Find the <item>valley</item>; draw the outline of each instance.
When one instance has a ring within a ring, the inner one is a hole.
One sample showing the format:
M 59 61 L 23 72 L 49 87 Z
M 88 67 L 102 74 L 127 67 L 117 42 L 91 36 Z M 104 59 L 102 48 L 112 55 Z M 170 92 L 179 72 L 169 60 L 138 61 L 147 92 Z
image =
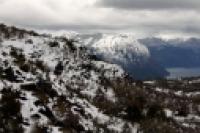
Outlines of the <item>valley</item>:
M 112 60 L 102 60 L 105 58 L 99 58 L 98 54 L 94 54 L 88 47 L 81 45 L 76 40 L 60 36 L 53 37 L 47 34 L 40 34 L 33 31 L 7 26 L 1 23 L 0 28 L 0 124 L 0 132 L 5 133 L 19 132 L 22 133 L 74 133 L 84 132 L 89 133 L 97 132 L 132 133 L 148 133 L 152 132 L 157 133 L 199 133 L 200 129 L 200 89 L 200 78 L 186 78 L 175 80 L 167 80 L 165 79 L 144 81 L 135 79 L 126 72 L 120 65 L 124 61 L 114 64 L 113 59 L 117 56 L 116 61 L 127 58 L 134 63 L 140 61 L 141 58 L 132 58 L 136 55 L 144 55 L 144 51 L 141 54 L 141 50 L 149 51 L 139 43 L 131 47 L 129 43 L 124 43 L 130 47 L 115 47 L 115 44 L 127 42 L 124 38 L 114 37 L 114 39 L 103 40 L 103 42 L 116 42 L 113 47 L 107 47 L 107 43 L 105 47 L 108 51 L 108 55 Z M 100 54 L 107 52 L 100 48 Z M 138 52 L 130 55 L 129 51 L 134 51 Z M 145 58 L 149 59 L 149 54 L 145 54 Z

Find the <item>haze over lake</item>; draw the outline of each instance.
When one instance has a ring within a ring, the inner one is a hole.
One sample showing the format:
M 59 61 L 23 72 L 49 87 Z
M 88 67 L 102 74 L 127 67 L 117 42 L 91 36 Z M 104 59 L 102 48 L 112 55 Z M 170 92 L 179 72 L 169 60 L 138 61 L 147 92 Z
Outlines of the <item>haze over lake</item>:
M 167 71 L 171 74 L 166 78 L 171 79 L 172 79 L 184 77 L 196 77 L 200 76 L 200 67 L 198 68 L 168 68 Z

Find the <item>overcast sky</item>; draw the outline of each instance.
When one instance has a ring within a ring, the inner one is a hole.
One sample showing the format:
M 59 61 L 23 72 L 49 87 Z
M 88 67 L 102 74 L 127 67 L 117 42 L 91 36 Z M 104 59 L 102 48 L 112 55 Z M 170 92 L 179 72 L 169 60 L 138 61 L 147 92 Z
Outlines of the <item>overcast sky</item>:
M 81 32 L 127 32 L 133 33 L 137 36 L 164 36 L 168 37 L 172 36 L 196 36 L 200 35 L 200 0 L 0 0 L 0 21 L 5 23 L 10 24 L 37 29 L 52 30 L 73 30 Z

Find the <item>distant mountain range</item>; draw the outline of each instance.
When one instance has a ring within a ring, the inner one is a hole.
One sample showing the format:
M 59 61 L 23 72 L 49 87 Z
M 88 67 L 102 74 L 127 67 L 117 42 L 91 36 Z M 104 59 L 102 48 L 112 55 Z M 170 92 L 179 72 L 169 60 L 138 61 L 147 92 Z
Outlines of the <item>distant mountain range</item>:
M 155 60 L 160 64 L 166 68 L 179 67 L 187 68 L 189 67 L 191 68 L 196 67 L 200 67 L 200 39 L 196 38 L 190 38 L 185 40 L 183 39 L 177 39 L 165 40 L 158 38 L 147 38 L 139 40 L 139 42 L 145 45 L 149 50 L 151 54 L 151 57 Z
M 168 68 L 178 68 L 176 67 L 189 68 L 200 67 L 200 38 L 191 38 L 185 39 L 181 38 L 171 39 L 164 39 L 155 37 L 149 38 L 138 39 L 134 38 L 134 35 L 130 34 L 106 34 L 100 33 L 82 34 L 74 32 L 66 33 L 64 35 L 70 38 L 74 38 L 78 41 L 80 45 L 83 45 L 90 49 L 90 52 L 98 56 L 98 58 L 102 59 L 111 63 L 117 64 L 121 66 L 127 73 L 136 79 L 149 79 L 162 78 L 167 76 L 170 74 L 167 71 Z

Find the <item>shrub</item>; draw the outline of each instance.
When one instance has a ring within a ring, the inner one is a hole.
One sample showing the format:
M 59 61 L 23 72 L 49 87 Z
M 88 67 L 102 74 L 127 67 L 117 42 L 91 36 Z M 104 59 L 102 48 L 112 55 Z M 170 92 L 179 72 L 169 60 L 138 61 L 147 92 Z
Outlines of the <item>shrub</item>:
M 169 87 L 168 81 L 165 79 L 159 79 L 161 80 L 157 80 L 156 83 L 156 84 L 158 87 L 167 88 Z
M 141 132 L 146 133 L 178 133 L 177 129 L 168 123 L 169 122 L 158 120 L 160 119 L 149 119 L 142 121 L 142 122 L 140 126 L 141 126 L 140 130 L 141 128 Z
M 83 126 L 79 123 L 79 116 L 77 115 L 72 114 L 74 113 L 70 113 L 65 117 L 67 118 L 63 121 L 64 127 L 61 129 L 66 132 L 66 131 L 75 132 L 84 132 L 85 131 Z
M 1 78 L 2 78 L 9 81 L 14 82 L 18 82 L 17 78 L 18 78 L 15 74 L 13 68 L 11 67 L 9 67 L 7 68 L 2 71 Z
M 58 63 L 55 68 L 54 73 L 56 75 L 61 75 L 63 71 L 64 67 L 62 62 L 61 61 L 59 62 Z
M 148 107 L 147 113 L 147 117 L 150 118 L 158 118 L 165 119 L 165 117 L 166 119 L 165 114 L 162 107 L 157 103 L 155 103 L 151 105 Z
M 52 41 L 47 44 L 51 47 L 58 47 L 59 45 L 60 44 L 56 41 Z
M 91 54 L 90 56 L 89 54 L 89 58 L 92 60 L 96 61 L 100 61 L 101 59 L 96 55 Z
M 96 96 L 93 100 L 93 104 L 98 108 L 101 109 L 102 112 L 109 115 L 116 116 L 120 113 L 121 109 L 120 111 L 120 105 L 119 105 L 116 103 L 111 101 L 106 98 L 105 94 L 99 90 L 98 91 Z
M 37 87 L 35 83 L 30 83 L 26 84 L 22 84 L 20 87 L 21 89 L 29 91 L 36 91 Z
M 69 49 L 73 52 L 77 50 L 76 46 L 73 44 L 78 41 L 74 40 L 75 39 L 65 39 L 65 45 L 69 47 Z
M 10 90 L 12 89 L 3 89 L 2 92 L 3 95 L 0 102 L 1 102 L 1 111 L 5 113 L 3 114 L 8 117 L 13 116 L 14 116 L 18 113 L 16 112 L 20 112 L 21 106 L 18 100 L 16 99 L 19 98 L 19 94 L 18 92 L 14 92 Z
M 48 133 L 47 129 L 48 128 L 43 125 L 41 125 L 35 124 L 32 129 L 31 132 L 32 133 Z
M 39 34 L 34 31 L 25 31 L 32 36 L 41 36 Z
M 33 40 L 32 39 L 28 39 L 24 42 L 27 44 L 33 44 Z
M 193 96 L 192 97 L 192 101 L 197 104 L 200 104 L 200 94 Z
M 2 93 L 2 97 L 0 101 L 0 130 L 3 132 L 23 132 L 23 129 L 21 125 L 22 121 L 22 117 L 20 112 L 21 108 L 21 105 L 18 99 L 20 94 L 19 92 L 15 92 L 8 88 L 6 90 L 5 88 L 0 92 Z
M 12 47 L 10 53 L 10 55 L 14 58 L 16 59 L 14 60 L 16 64 L 20 65 L 24 64 L 24 63 L 26 59 L 25 60 L 25 56 L 26 55 L 22 54 L 22 50 Z
M 24 64 L 23 64 L 19 66 L 22 71 L 27 72 L 31 71 L 31 67 L 30 64 L 26 63 Z
M 142 109 L 135 105 L 131 105 L 133 106 L 128 106 L 125 111 L 126 111 L 127 115 L 126 114 L 125 118 L 131 121 L 137 122 L 141 121 L 144 117 L 142 113 Z
M 40 93 L 42 93 L 42 92 L 46 94 L 52 98 L 58 95 L 56 91 L 52 88 L 52 83 L 48 81 L 41 79 L 36 83 L 37 88 Z
M 188 105 L 183 105 L 179 107 L 177 111 L 177 114 L 175 115 L 180 116 L 186 117 L 189 113 L 189 110 L 187 106 Z
M 25 35 L 23 31 L 20 31 L 18 34 L 18 39 L 23 39 Z
M 36 59 L 35 63 L 34 63 L 37 68 L 44 72 L 48 72 L 49 70 L 49 68 L 45 65 L 43 61 L 37 60 Z

